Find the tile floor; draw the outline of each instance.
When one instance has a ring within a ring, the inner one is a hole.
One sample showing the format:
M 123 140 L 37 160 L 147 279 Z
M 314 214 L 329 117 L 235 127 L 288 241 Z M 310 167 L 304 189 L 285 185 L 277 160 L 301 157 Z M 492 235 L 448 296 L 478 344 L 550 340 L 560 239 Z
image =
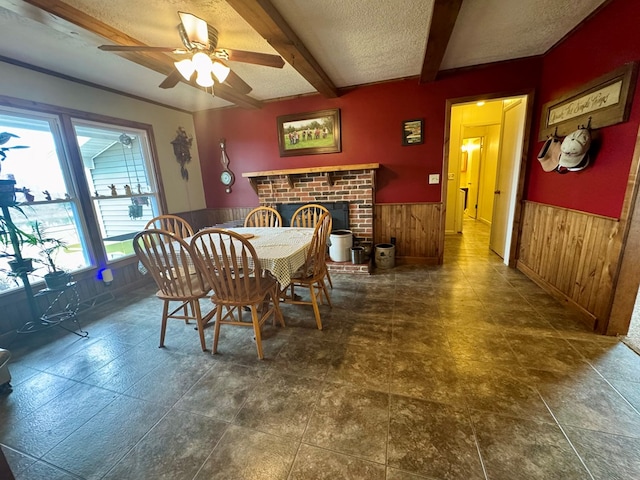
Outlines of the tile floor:
M 12 348 L 13 393 L 0 398 L 0 442 L 18 479 L 366 479 L 370 480 L 473 479 L 640 479 L 640 357 L 616 339 L 587 333 L 576 317 L 518 272 L 507 268 L 488 249 L 487 231 L 470 221 L 463 236 L 447 237 L 445 266 L 399 267 L 370 276 L 334 275 L 333 309 L 322 308 L 324 331 L 316 331 L 310 307 L 284 305 L 287 328 L 265 327 L 265 361 L 257 360 L 249 329 L 226 326 L 216 357 L 200 351 L 197 331 L 177 321 L 171 322 L 165 349 L 157 349 L 161 305 L 149 288 L 123 295 L 82 315 L 90 337 L 84 340 L 58 329 L 23 337 Z M 212 331 L 206 330 L 210 346 Z

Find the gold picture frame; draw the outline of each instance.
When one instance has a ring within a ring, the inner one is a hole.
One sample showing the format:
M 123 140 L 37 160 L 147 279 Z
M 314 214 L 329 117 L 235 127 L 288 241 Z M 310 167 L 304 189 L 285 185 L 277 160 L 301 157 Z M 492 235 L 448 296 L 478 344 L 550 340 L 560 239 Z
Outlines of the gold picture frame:
M 277 127 L 280 157 L 333 153 L 341 152 L 341 134 L 340 109 L 328 109 L 319 111 L 285 115 L 277 117 Z
M 566 136 L 575 130 L 581 125 L 588 125 L 590 120 L 590 128 L 595 129 L 617 124 L 628 120 L 636 82 L 638 66 L 637 62 L 631 62 L 590 82 L 562 97 L 544 104 L 542 109 L 541 122 L 538 140 L 543 141 L 550 135 Z

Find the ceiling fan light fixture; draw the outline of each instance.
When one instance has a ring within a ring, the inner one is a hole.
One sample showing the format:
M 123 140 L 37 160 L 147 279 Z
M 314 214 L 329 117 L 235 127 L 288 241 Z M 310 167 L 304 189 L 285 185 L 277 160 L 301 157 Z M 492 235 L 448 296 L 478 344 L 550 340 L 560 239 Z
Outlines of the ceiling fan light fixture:
M 196 68 L 194 64 L 191 59 L 185 59 L 174 63 L 175 67 L 184 78 L 185 80 L 190 81 L 194 73 Z
M 214 81 L 212 76 L 210 72 L 202 72 L 198 71 L 196 79 L 196 82 L 199 86 L 207 88 L 207 87 L 211 87 L 214 85 Z
M 198 52 L 192 56 L 192 61 L 196 71 L 200 73 L 203 72 L 211 72 L 212 66 L 212 61 L 210 57 L 206 54 L 202 52 Z
M 225 81 L 230 72 L 230 68 L 220 60 L 216 59 L 217 60 L 213 61 L 211 69 L 217 80 L 221 83 Z
M 178 12 L 183 26 L 184 26 L 185 32 L 190 43 L 208 49 L 209 47 L 208 27 L 206 22 L 193 14 L 182 12 Z

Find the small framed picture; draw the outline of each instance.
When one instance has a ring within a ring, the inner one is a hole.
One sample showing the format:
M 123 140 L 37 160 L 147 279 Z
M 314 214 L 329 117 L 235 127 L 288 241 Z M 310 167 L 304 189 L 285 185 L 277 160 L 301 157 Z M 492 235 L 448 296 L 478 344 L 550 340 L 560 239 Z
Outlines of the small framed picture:
M 413 145 L 422 144 L 424 140 L 423 133 L 423 126 L 424 122 L 423 119 L 417 119 L 413 120 L 402 121 L 403 130 L 402 145 L 406 146 L 409 145 Z

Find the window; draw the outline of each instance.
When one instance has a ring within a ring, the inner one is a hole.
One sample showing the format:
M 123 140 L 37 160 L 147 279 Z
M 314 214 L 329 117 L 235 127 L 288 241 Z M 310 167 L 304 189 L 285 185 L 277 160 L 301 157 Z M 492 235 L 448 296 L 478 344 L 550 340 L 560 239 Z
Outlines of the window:
M 147 221 L 160 213 L 161 205 L 149 141 L 148 126 L 121 121 L 110 122 L 86 120 L 92 115 L 82 114 L 82 120 L 75 119 L 66 112 L 58 114 L 53 106 L 44 113 L 0 107 L 0 133 L 5 132 L 15 136 L 6 137 L 2 147 L 24 146 L 28 148 L 4 149 L 6 157 L 0 164 L 0 176 L 12 175 L 16 182 L 16 200 L 20 203 L 19 208 L 9 208 L 15 226 L 30 234 L 37 221 L 48 237 L 62 239 L 67 246 L 56 256 L 56 265 L 70 272 L 95 267 L 133 255 L 132 237 L 144 227 Z M 11 242 L 0 242 L 0 293 L 22 286 L 12 274 L 9 265 L 13 252 Z M 22 257 L 35 259 L 34 270 L 29 277 L 32 282 L 40 281 L 47 269 L 40 263 L 37 246 L 22 245 Z
M 56 118 L 49 116 L 21 115 L 0 110 L 0 132 L 6 132 L 16 136 L 6 141 L 5 146 L 24 146 L 29 148 L 12 149 L 5 151 L 6 157 L 2 164 L 0 174 L 13 175 L 16 182 L 16 200 L 21 203 L 20 208 L 9 208 L 9 214 L 16 226 L 24 232 L 31 233 L 35 222 L 39 223 L 46 236 L 57 238 L 64 241 L 67 246 L 56 258 L 56 264 L 68 271 L 78 270 L 90 266 L 89 254 L 84 239 L 79 203 L 68 168 L 60 146 L 59 124 Z M 10 243 L 3 243 L 0 247 L 3 251 L 0 260 L 0 292 L 20 285 L 10 274 L 9 262 L 13 253 L 13 249 Z M 38 281 L 46 272 L 45 265 L 38 262 L 39 254 L 37 247 L 25 244 L 22 250 L 23 257 L 36 259 L 31 281 Z
M 149 220 L 158 215 L 157 187 L 155 180 L 151 174 L 150 157 L 146 132 L 92 123 L 73 121 L 77 142 L 79 146 L 87 184 L 92 196 L 93 211 L 99 226 L 101 238 L 109 261 L 133 254 L 132 239 L 136 233 L 143 229 Z

